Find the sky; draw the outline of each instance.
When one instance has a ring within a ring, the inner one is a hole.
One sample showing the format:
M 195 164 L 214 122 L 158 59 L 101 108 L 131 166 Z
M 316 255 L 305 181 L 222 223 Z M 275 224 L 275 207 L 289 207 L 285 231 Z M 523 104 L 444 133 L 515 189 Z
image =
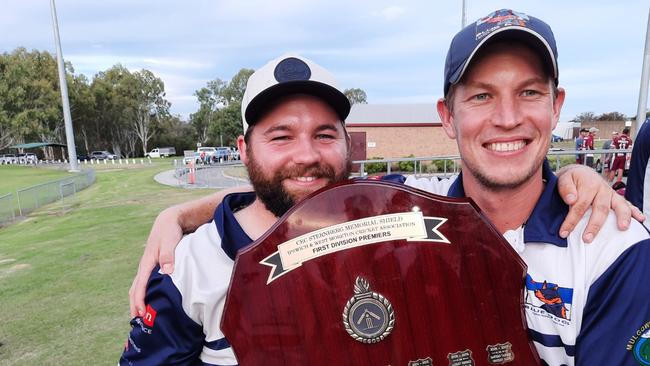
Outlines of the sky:
M 462 0 L 440 1 L 429 0 L 411 1 L 361 0 L 357 1 L 261 0 L 55 0 L 64 59 L 72 63 L 76 74 L 85 74 L 90 81 L 95 74 L 119 63 L 133 71 L 148 68 L 164 81 L 167 99 L 172 103 L 171 112 L 186 120 L 199 108 L 194 92 L 216 78 L 228 80 L 242 68 L 259 68 L 268 61 L 285 53 L 298 53 L 329 69 L 337 78 L 341 88 L 361 88 L 367 93 L 368 103 L 429 103 L 433 106 L 442 93 L 444 62 L 450 40 L 461 27 Z M 560 83 L 568 93 L 560 121 L 566 122 L 583 112 L 603 113 L 617 111 L 629 116 L 636 116 L 649 7 L 647 0 L 627 0 L 615 2 L 610 0 L 522 0 L 512 1 L 466 0 L 467 23 L 471 22 L 497 9 L 509 8 L 541 18 L 552 27 L 557 41 L 559 57 Z M 0 53 L 10 52 L 18 47 L 56 53 L 49 0 L 0 0 Z

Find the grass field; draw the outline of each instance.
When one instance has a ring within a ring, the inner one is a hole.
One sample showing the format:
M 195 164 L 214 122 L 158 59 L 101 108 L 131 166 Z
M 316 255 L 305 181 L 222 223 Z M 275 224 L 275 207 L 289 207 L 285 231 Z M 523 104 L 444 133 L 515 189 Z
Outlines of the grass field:
M 0 365 L 116 365 L 129 329 L 128 290 L 152 222 L 158 212 L 165 207 L 207 194 L 206 190 L 184 190 L 160 185 L 153 180 L 154 173 L 171 168 L 168 163 L 161 162 L 145 168 L 133 169 L 97 169 L 97 180 L 94 185 L 80 192 L 75 199 L 74 208 L 63 215 L 55 203 L 35 212 L 26 219 L 0 230 Z M 26 185 L 58 178 L 52 171 L 43 169 L 30 169 L 31 179 L 24 180 L 24 170 L 1 169 L 2 183 L 13 182 L 21 186 Z
M 9 193 L 15 193 L 16 189 L 26 188 L 35 185 L 49 181 L 63 178 L 72 174 L 62 170 L 52 169 L 37 168 L 33 166 L 15 165 L 0 165 L 0 196 Z

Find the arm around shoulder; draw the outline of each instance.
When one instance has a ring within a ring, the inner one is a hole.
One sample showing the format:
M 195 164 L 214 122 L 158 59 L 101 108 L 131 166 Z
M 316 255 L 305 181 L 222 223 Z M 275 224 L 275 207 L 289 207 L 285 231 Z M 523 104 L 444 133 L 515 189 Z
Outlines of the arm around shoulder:
M 214 210 L 227 194 L 231 193 L 252 190 L 249 185 L 216 192 L 203 198 L 170 207 L 162 211 L 155 220 L 148 238 L 146 246 L 138 267 L 138 271 L 129 291 L 130 309 L 130 316 L 143 315 L 144 309 L 144 298 L 146 286 L 150 274 L 154 267 L 159 264 L 163 273 L 169 274 L 173 272 L 174 256 L 174 251 L 184 233 L 193 232 L 201 225 L 209 221 L 213 216 Z

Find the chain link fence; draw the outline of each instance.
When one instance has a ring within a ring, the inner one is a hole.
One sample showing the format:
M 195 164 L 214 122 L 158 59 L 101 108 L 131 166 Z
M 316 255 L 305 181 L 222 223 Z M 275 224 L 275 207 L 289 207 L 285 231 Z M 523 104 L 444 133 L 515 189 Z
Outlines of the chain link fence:
M 44 205 L 57 201 L 61 201 L 64 210 L 71 207 L 71 199 L 81 190 L 86 188 L 94 183 L 96 178 L 94 170 L 88 170 L 79 174 L 64 178 L 17 190 L 15 194 L 11 193 L 0 197 L 0 224 L 5 224 L 12 221 L 17 217 L 24 216 Z
M 2 196 L 0 196 L 0 224 L 13 221 L 15 218 L 14 202 L 14 198 L 13 194 L 9 193 Z

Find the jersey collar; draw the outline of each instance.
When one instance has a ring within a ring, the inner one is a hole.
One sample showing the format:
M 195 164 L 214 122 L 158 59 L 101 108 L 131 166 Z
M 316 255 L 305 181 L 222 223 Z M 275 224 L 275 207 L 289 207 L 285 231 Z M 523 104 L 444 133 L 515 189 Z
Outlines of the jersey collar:
M 559 237 L 559 229 L 568 212 L 568 207 L 561 198 L 557 189 L 557 178 L 550 168 L 549 162 L 545 160 L 543 166 L 543 178 L 546 182 L 544 190 L 527 221 L 524 225 L 524 242 L 529 243 L 540 242 L 553 244 L 559 247 L 567 247 L 567 239 Z M 448 192 L 448 196 L 453 197 L 465 197 L 461 172 L 458 178 L 451 186 Z
M 246 192 L 244 193 L 233 193 L 225 196 L 222 203 L 217 206 L 214 215 L 214 222 L 221 240 L 221 246 L 225 253 L 233 260 L 234 260 L 238 251 L 249 244 L 253 241 L 244 231 L 234 216 L 234 212 L 241 208 L 249 205 L 254 201 L 256 197 L 254 192 Z

